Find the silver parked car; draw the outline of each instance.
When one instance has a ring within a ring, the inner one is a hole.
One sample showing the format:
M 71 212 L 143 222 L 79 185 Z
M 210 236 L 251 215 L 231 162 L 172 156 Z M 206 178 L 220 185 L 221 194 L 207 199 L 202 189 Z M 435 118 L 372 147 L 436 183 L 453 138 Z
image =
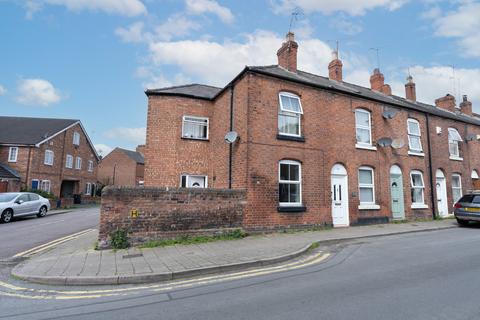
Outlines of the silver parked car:
M 480 221 L 480 193 L 471 193 L 465 195 L 455 204 L 454 209 L 454 214 L 456 219 L 459 224 L 463 226 L 468 225 L 470 221 Z
M 7 223 L 11 221 L 14 216 L 17 217 L 24 216 L 37 215 L 37 217 L 44 217 L 50 209 L 50 204 L 49 200 L 35 193 L 20 192 L 18 193 L 0 193 L 0 222 Z

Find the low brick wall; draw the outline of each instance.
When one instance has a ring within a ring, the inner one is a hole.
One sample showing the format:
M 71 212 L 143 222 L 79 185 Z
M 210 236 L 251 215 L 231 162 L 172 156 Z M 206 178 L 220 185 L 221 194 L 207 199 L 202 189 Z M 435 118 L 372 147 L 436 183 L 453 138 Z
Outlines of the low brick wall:
M 243 216 L 246 200 L 246 192 L 242 190 L 208 189 L 183 189 L 128 187 L 111 187 L 104 188 L 102 195 L 99 235 L 99 247 L 109 247 L 109 235 L 116 230 L 127 230 L 129 238 L 131 244 L 139 244 L 149 240 L 173 238 L 183 235 L 211 235 L 230 228 L 242 228 Z M 134 217 L 137 212 L 139 217 Z

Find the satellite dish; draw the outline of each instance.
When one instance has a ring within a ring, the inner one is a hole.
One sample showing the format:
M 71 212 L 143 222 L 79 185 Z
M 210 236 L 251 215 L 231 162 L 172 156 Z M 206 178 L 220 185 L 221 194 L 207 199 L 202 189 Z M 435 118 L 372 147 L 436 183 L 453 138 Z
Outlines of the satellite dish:
M 392 148 L 397 149 L 398 149 L 402 148 L 405 144 L 404 140 L 399 138 L 395 139 L 393 139 L 391 144 Z
M 392 145 L 392 140 L 391 138 L 385 137 L 386 138 L 382 138 L 377 141 L 377 144 L 382 147 L 387 147 L 391 145 Z
M 225 136 L 225 141 L 229 144 L 231 144 L 238 140 L 238 133 L 234 131 L 229 131 Z
M 393 119 L 398 112 L 399 110 L 395 108 L 387 107 L 389 106 L 384 106 L 383 111 L 383 117 L 386 119 Z
M 466 141 L 469 142 L 467 141 L 472 141 L 477 140 L 477 135 L 475 134 L 468 134 L 466 137 Z

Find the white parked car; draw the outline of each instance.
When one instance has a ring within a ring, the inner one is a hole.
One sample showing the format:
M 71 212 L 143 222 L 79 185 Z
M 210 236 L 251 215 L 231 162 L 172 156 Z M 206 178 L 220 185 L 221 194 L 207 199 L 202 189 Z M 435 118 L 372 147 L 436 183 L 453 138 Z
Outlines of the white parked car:
M 35 215 L 38 217 L 44 217 L 50 209 L 50 204 L 49 200 L 35 193 L 20 192 L 18 193 L 0 193 L 0 222 L 7 223 L 11 221 L 14 216 L 17 217 Z

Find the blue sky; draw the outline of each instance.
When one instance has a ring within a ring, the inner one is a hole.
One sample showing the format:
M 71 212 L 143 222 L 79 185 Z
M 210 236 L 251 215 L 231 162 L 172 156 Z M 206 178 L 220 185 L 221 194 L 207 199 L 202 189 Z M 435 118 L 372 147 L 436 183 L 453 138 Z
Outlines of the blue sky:
M 293 30 L 299 43 L 299 69 L 325 76 L 335 42 L 340 42 L 340 56 L 344 63 L 344 77 L 346 81 L 369 86 L 369 74 L 378 64 L 374 48 L 379 48 L 380 67 L 395 94 L 404 95 L 403 85 L 409 71 L 416 81 L 419 100 L 432 104 L 434 99 L 449 93 L 456 95 L 458 100 L 465 93 L 474 104 L 474 110 L 480 113 L 480 2 L 467 0 L 273 0 L 43 0 L 19 1 L 0 0 L 0 115 L 77 118 L 82 121 L 93 141 L 104 154 L 116 146 L 131 148 L 144 141 L 146 118 L 146 99 L 143 89 L 196 82 L 223 86 L 246 65 L 276 64 L 276 52 L 289 28 L 291 12 L 303 12 L 294 23 Z

